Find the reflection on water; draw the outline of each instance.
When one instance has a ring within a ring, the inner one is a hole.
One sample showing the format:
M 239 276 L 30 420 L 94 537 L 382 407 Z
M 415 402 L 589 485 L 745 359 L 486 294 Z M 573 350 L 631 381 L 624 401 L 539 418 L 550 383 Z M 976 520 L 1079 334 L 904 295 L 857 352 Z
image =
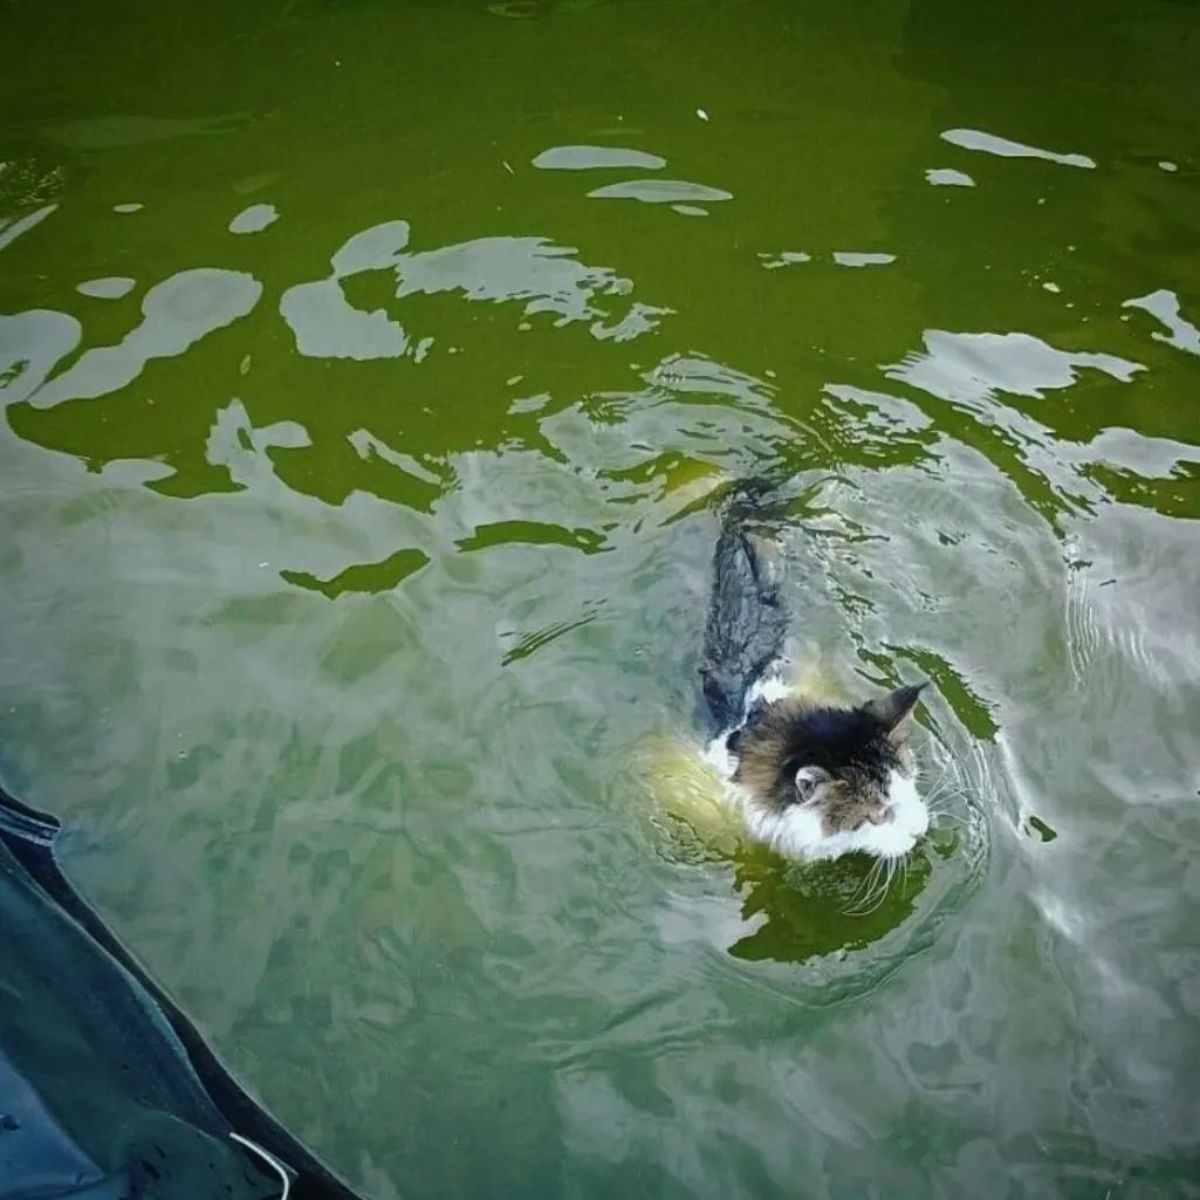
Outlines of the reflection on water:
M 254 307 L 262 293 L 262 284 L 244 273 L 212 268 L 201 268 L 179 273 L 148 290 L 142 301 L 143 321 L 117 345 L 86 350 L 74 364 L 33 393 L 29 402 L 39 408 L 47 408 L 67 400 L 97 398 L 122 389 L 136 379 L 150 359 L 180 356 L 206 335 L 247 315 Z
M 1169 332 L 1154 331 L 1151 337 L 1190 353 L 1200 355 L 1200 329 L 1182 316 L 1178 296 L 1167 289 L 1159 289 L 1150 294 L 1125 301 L 1124 307 L 1138 308 L 1147 312 L 1162 324 Z
M 1197 711 L 1198 363 L 1194 114 L 1200 73 L 1186 5 L 991 11 L 933 0 L 855 8 L 518 0 L 508 4 L 225 3 L 97 12 L 68 0 L 5 8 L 0 145 L 0 772 L 9 788 L 69 819 L 69 865 L 136 950 L 278 1112 L 372 1195 L 577 1195 L 784 1196 L 803 1178 L 832 1195 L 1178 1192 L 1197 1149 L 1193 1072 Z M 649 730 L 690 736 L 719 482 L 765 473 L 796 497 L 779 536 L 797 647 L 813 646 L 855 696 L 920 673 L 931 678 L 927 772 L 942 822 L 882 895 L 862 861 L 799 869 L 737 846 L 692 844 L 647 809 L 640 748 Z
M 1092 169 L 1096 167 L 1096 163 L 1085 155 L 1074 153 L 1062 154 L 1024 144 L 978 130 L 966 129 L 952 129 L 942 132 L 941 137 L 951 144 L 1003 157 L 1035 158 L 1070 166 Z
M 231 132 L 246 118 L 236 115 L 223 117 L 178 119 L 141 115 L 124 114 L 113 116 L 102 116 L 61 122 L 44 127 L 40 132 L 48 141 L 76 150 L 99 150 L 142 145 L 178 138 Z
M 19 218 L 7 219 L 0 224 L 0 251 L 18 237 L 32 229 L 56 210 L 57 205 L 51 204 L 42 207 Z
M 542 238 L 496 237 L 415 253 L 402 253 L 409 240 L 409 225 L 403 221 L 392 221 L 355 234 L 333 255 L 331 278 L 288 288 L 279 309 L 295 335 L 298 352 L 308 357 L 364 359 L 410 356 L 419 364 L 434 346 L 433 336 L 413 338 L 381 308 L 366 313 L 347 300 L 343 282 L 372 271 L 394 270 L 397 280 L 394 300 L 456 292 L 471 301 L 524 302 L 520 311 L 526 319 L 542 313 L 554 314 L 556 326 L 591 319 L 593 335 L 599 338 L 618 336 L 620 341 L 655 328 L 654 314 L 668 311 L 635 303 L 618 326 L 606 327 L 600 322 L 609 312 L 595 303 L 599 297 L 628 295 L 632 284 L 607 268 L 592 268 L 574 259 L 575 250 L 552 245 Z
M 77 285 L 76 290 L 81 294 L 92 298 L 105 299 L 119 299 L 128 294 L 136 285 L 136 280 L 128 277 L 113 276 L 85 281 Z
M 243 234 L 259 232 L 269 226 L 277 220 L 279 215 L 274 205 L 262 203 L 249 206 L 236 215 L 230 223 L 228 228 L 231 233 Z
M 885 253 L 846 251 L 834 251 L 832 255 L 834 261 L 838 266 L 855 267 L 863 267 L 888 264 L 896 261 L 895 255 Z
M 1105 353 L 1067 353 L 1027 334 L 958 334 L 929 329 L 924 333 L 925 352 L 911 354 L 904 363 L 889 369 L 889 377 L 906 382 L 943 399 L 968 403 L 993 400 L 1001 393 L 1040 398 L 1045 390 L 1069 387 L 1076 380 L 1078 367 L 1097 369 L 1122 382 L 1128 382 L 1142 366 Z
M 83 330 L 78 320 L 61 312 L 42 310 L 30 310 L 0 317 L 0 395 L 7 404 L 22 400 L 39 388 L 55 365 L 78 346 Z
M 532 159 L 532 165 L 541 169 L 556 170 L 581 170 L 623 168 L 640 168 L 650 170 L 660 170 L 667 165 L 666 160 L 656 155 L 635 149 L 620 147 L 582 145 L 553 147 L 543 151 Z
M 653 204 L 696 204 L 732 200 L 732 194 L 722 189 L 702 184 L 679 180 L 654 179 L 632 180 L 601 186 L 588 193 L 592 198 L 605 199 L 631 199 Z
M 870 877 L 870 868 L 858 859 L 830 864 L 813 864 L 803 870 L 764 860 L 766 856 L 748 856 L 738 864 L 735 887 L 743 896 L 741 914 L 748 923 L 763 918 L 756 928 L 729 947 L 733 956 L 750 961 L 770 960 L 801 963 L 818 956 L 861 951 L 891 932 L 911 916 L 930 875 L 929 848 L 921 848 L 880 898 L 872 890 L 880 882 Z
M 935 186 L 953 186 L 974 187 L 975 183 L 971 176 L 964 172 L 953 168 L 932 168 L 925 171 L 926 179 Z

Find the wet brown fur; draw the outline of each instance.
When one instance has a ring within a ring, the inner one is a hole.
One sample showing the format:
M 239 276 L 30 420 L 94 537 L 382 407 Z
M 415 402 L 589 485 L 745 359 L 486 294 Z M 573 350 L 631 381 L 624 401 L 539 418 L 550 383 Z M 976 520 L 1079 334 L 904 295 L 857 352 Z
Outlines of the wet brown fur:
M 733 779 L 747 791 L 754 803 L 775 814 L 800 801 L 796 787 L 796 773 L 802 766 L 814 766 L 827 773 L 828 778 L 817 784 L 806 803 L 819 809 L 825 836 L 860 828 L 865 822 L 886 820 L 888 766 L 907 766 L 911 753 L 903 726 L 889 728 L 883 723 L 875 724 L 860 761 L 837 761 L 824 756 L 820 725 L 859 718 L 862 710 L 833 709 L 804 697 L 789 697 L 767 704 L 748 724 L 730 737 L 729 748 L 738 761 Z

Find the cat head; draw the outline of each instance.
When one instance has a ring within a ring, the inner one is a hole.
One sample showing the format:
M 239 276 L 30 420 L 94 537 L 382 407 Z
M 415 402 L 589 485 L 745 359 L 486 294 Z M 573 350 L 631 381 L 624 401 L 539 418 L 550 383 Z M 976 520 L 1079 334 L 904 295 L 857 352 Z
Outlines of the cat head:
M 816 706 L 797 699 L 784 699 L 769 705 L 731 739 L 730 749 L 738 759 L 734 778 L 745 793 L 747 819 L 754 833 L 786 853 L 805 858 L 833 858 L 857 849 L 881 857 L 900 856 L 910 851 L 929 825 L 928 812 L 915 787 L 915 760 L 907 743 L 906 724 L 924 684 L 905 686 L 857 707 Z

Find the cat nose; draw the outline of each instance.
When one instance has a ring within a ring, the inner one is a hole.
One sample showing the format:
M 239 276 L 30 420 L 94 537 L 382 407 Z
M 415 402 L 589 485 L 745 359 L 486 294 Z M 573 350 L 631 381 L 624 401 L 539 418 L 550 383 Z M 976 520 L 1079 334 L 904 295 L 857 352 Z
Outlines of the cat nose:
M 895 813 L 893 808 L 889 807 L 876 813 L 871 814 L 868 818 L 873 825 L 884 825 L 890 823 L 894 820 Z

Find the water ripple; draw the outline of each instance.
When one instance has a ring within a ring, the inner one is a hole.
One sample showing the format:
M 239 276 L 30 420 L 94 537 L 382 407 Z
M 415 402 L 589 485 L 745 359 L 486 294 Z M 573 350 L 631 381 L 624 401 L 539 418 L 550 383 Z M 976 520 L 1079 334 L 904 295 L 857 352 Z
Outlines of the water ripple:
M 29 400 L 35 408 L 48 408 L 68 400 L 97 398 L 119 390 L 136 378 L 151 359 L 178 357 L 206 336 L 251 313 L 262 293 L 262 284 L 249 274 L 220 268 L 197 268 L 183 271 L 150 288 L 142 300 L 143 321 L 117 345 L 86 350 L 72 366 L 34 392 Z

